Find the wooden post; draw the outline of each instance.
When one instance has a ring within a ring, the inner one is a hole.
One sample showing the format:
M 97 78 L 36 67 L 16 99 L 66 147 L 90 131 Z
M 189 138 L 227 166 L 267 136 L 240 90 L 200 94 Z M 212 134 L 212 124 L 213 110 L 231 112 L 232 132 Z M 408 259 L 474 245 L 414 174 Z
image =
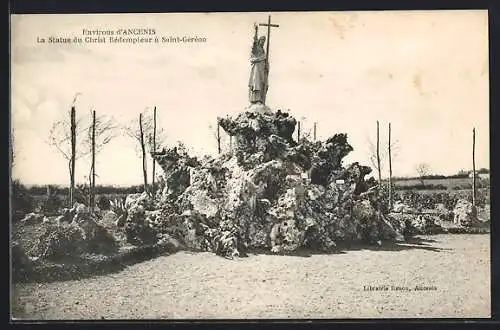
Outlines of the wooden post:
M 14 155 L 14 151 L 13 147 L 14 141 L 14 136 L 13 138 L 14 132 L 15 132 L 13 128 L 11 128 L 9 139 L 10 155 L 10 166 L 11 174 L 12 172 L 14 161 L 15 156 Z
M 381 175 L 380 156 L 380 147 L 379 128 L 379 121 L 377 121 L 377 144 L 376 148 L 377 158 L 377 163 L 378 177 L 379 189 L 381 186 Z
M 74 104 L 71 108 L 70 119 L 71 146 L 71 150 L 70 171 L 70 207 L 72 207 L 74 200 L 75 178 L 75 171 L 76 149 L 76 112 Z
M 393 203 L 392 184 L 392 168 L 391 149 L 391 123 L 389 123 L 388 132 L 388 148 L 389 176 L 389 210 L 392 210 Z
M 140 140 L 142 152 L 143 168 L 144 192 L 148 193 L 147 184 L 147 173 L 146 166 L 147 168 L 146 157 L 146 153 L 145 149 L 144 138 L 142 120 L 142 112 L 139 116 Z
M 88 199 L 84 202 L 88 203 L 90 209 L 90 205 L 92 205 L 92 167 L 90 171 L 88 181 L 89 179 L 88 194 Z M 83 192 L 85 189 L 85 187 L 83 187 Z
M 314 122 L 313 131 L 313 138 L 315 143 L 317 136 L 317 134 L 316 136 L 317 132 L 317 124 L 318 123 Z
M 476 179 L 475 160 L 475 128 L 473 128 L 472 145 L 472 157 L 473 171 L 472 186 L 473 190 L 472 195 L 472 202 L 473 206 L 476 206 Z
M 297 142 L 300 143 L 300 135 L 301 123 L 299 120 L 298 124 L 297 137 Z
M 220 125 L 218 121 L 217 124 L 217 129 L 216 138 L 217 140 L 218 154 L 222 153 L 221 152 L 221 142 L 220 129 Z
M 90 197 L 90 205 L 91 211 L 94 211 L 95 201 L 95 149 L 95 137 L 96 117 L 96 112 L 94 109 L 93 113 L 92 134 L 92 171 L 91 175 L 92 177 L 90 190 L 91 188 Z
M 157 132 L 156 125 L 157 120 L 156 117 L 156 107 L 155 105 L 153 112 L 153 153 L 156 152 L 156 130 Z M 154 193 L 155 189 L 155 165 L 156 163 L 154 159 L 152 161 L 152 190 Z

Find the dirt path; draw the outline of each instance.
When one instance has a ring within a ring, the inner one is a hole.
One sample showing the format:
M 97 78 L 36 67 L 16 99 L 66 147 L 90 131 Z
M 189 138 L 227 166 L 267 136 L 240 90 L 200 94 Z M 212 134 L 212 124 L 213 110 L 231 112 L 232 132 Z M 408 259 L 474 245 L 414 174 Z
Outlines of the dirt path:
M 395 247 L 349 250 L 343 253 L 326 255 L 296 256 L 253 255 L 232 261 L 207 253 L 194 254 L 183 252 L 134 265 L 119 273 L 82 280 L 41 284 L 20 284 L 13 287 L 19 318 L 42 319 L 72 319 L 189 318 L 350 318 L 379 317 L 490 317 L 490 235 L 438 235 L 421 237 L 420 241 Z M 388 291 L 365 291 L 364 286 L 383 286 L 388 286 Z M 414 291 L 416 285 L 433 286 L 436 290 Z M 390 286 L 408 286 L 412 291 L 393 291 Z

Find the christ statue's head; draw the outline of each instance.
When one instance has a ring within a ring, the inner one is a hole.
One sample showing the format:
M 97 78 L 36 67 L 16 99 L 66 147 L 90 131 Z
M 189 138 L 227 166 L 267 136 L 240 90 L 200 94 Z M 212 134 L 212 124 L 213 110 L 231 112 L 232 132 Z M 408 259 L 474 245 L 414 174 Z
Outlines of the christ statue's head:
M 261 36 L 259 39 L 259 45 L 264 46 L 266 39 L 266 37 L 265 36 Z

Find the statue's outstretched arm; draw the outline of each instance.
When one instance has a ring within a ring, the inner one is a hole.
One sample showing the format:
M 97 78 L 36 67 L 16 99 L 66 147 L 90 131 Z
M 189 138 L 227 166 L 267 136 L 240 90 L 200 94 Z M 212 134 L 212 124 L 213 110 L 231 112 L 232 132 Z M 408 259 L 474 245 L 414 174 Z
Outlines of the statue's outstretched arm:
M 251 56 L 256 56 L 257 52 L 258 38 L 258 25 L 255 23 L 254 22 L 254 27 L 255 31 L 252 45 Z

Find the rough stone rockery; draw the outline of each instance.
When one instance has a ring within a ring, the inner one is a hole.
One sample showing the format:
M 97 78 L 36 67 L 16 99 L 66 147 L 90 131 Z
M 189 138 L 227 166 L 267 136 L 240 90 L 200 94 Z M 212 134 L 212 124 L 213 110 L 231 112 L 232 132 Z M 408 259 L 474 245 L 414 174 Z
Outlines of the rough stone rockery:
M 155 195 L 155 208 L 161 210 L 161 216 L 156 217 L 153 225 L 156 229 L 180 240 L 190 249 L 211 251 L 224 256 L 243 256 L 247 250 L 264 249 L 274 252 L 291 252 L 303 246 L 324 251 L 333 249 L 340 242 L 362 241 L 377 244 L 384 240 L 401 240 L 402 236 L 388 218 L 379 210 L 374 180 L 365 180 L 365 176 L 371 172 L 371 168 L 355 163 L 343 167 L 342 160 L 353 148 L 348 143 L 346 134 L 336 134 L 325 141 L 315 142 L 305 139 L 296 142 L 292 137 L 297 121 L 289 114 L 281 111 L 273 112 L 268 109 L 243 112 L 234 117 L 218 118 L 219 125 L 235 140 L 234 149 L 215 158 L 207 157 L 200 160 L 189 156 L 182 144 L 153 154 L 154 158 L 164 171 L 164 188 Z

